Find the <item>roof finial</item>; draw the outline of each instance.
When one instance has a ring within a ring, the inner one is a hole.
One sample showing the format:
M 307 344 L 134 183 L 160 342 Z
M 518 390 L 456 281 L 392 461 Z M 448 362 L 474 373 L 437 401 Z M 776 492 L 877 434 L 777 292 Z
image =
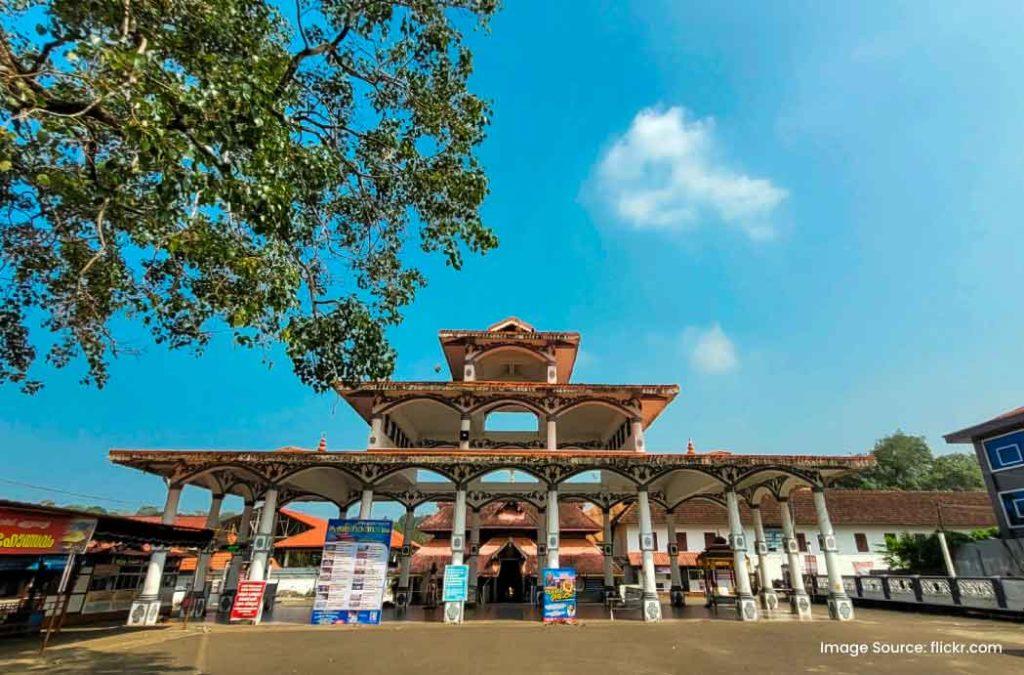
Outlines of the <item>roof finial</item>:
M 326 433 L 322 433 L 317 449 L 317 451 L 322 453 L 327 451 Z
M 694 443 L 691 437 L 687 444 L 687 450 L 686 455 L 695 455 L 696 451 Z

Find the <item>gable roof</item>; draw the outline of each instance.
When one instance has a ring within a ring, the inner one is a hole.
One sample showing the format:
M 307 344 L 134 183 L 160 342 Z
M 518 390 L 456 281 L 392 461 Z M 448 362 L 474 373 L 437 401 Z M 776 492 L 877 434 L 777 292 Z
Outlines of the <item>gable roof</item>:
M 987 421 L 953 432 L 944 436 L 947 443 L 968 443 L 978 438 L 996 435 L 1004 431 L 1010 431 L 1017 427 L 1024 426 L 1024 405 L 1001 414 Z
M 510 500 L 486 504 L 480 510 L 480 530 L 523 530 L 535 532 L 541 523 L 536 507 L 526 502 Z M 596 533 L 602 530 L 601 526 L 583 512 L 580 506 L 574 503 L 560 503 L 559 508 L 560 531 L 567 532 Z M 430 515 L 420 524 L 419 529 L 424 532 L 435 533 L 450 533 L 452 529 L 452 503 L 438 504 L 438 511 Z

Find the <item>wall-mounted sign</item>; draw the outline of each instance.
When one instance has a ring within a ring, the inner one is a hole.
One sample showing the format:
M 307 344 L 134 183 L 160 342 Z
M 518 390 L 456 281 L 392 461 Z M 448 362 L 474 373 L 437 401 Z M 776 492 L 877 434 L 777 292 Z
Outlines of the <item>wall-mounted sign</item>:
M 1009 526 L 1015 528 L 1024 528 L 1024 489 L 1018 489 L 1001 492 L 998 496 L 999 501 L 1004 511 Z
M 382 608 L 386 585 L 392 528 L 391 520 L 352 520 L 332 519 L 328 523 L 319 576 L 316 583 L 311 624 L 380 624 Z
M 468 594 L 468 575 L 469 569 L 468 565 L 456 565 L 450 564 L 445 566 L 443 586 L 443 602 L 466 602 Z
M 67 516 L 54 516 L 28 511 L 0 508 L 0 555 L 35 555 L 83 553 L 91 539 L 97 523 L 96 519 Z
M 543 599 L 543 622 L 571 622 L 575 620 L 576 612 L 576 576 L 574 568 L 545 568 L 542 572 L 544 594 Z
M 1019 430 L 982 441 L 983 446 L 992 472 L 1024 466 L 1024 430 Z

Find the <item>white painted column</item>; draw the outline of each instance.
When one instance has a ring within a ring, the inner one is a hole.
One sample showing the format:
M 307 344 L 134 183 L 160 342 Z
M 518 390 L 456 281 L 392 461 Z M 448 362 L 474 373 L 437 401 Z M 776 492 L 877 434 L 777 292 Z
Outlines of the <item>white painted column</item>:
M 553 486 L 549 486 L 547 499 L 547 542 L 548 546 L 547 561 L 547 567 L 552 568 L 559 568 L 560 521 L 560 511 L 558 503 L 558 496 L 557 487 Z
M 383 430 L 383 417 L 380 415 L 375 415 L 371 417 L 371 428 L 368 445 L 369 449 L 376 449 L 383 448 L 385 444 Z
M 662 617 L 655 576 L 653 530 L 648 492 L 645 487 L 637 491 L 637 504 L 639 517 L 642 558 L 644 615 L 644 621 L 660 621 Z
M 631 437 L 630 435 L 630 448 L 639 452 L 643 452 L 645 448 L 644 439 L 644 434 L 642 420 L 638 418 L 630 420 Z
M 197 564 L 193 589 L 197 594 L 205 592 L 210 556 L 210 552 L 204 551 L 199 554 Z M 205 526 L 208 529 L 217 530 L 219 523 L 219 518 L 224 496 L 223 494 L 214 494 L 212 496 L 210 509 L 209 509 Z
M 464 561 L 465 552 L 466 508 L 466 491 L 464 486 L 457 486 L 455 498 L 451 539 L 451 549 L 452 553 L 451 564 L 460 566 Z M 444 619 L 445 623 L 462 623 L 464 616 L 464 602 L 447 602 L 445 604 Z
M 471 382 L 476 380 L 475 375 L 475 362 L 468 360 L 464 364 L 464 368 L 463 381 Z
M 546 421 L 546 449 L 549 451 L 557 451 L 557 421 L 553 416 L 549 416 Z
M 745 536 L 741 522 L 737 495 L 733 487 L 729 487 L 726 492 L 726 498 L 730 531 L 730 544 L 733 551 L 734 562 L 735 590 L 737 597 L 736 605 L 738 618 L 745 621 L 757 620 L 758 616 L 757 605 L 752 595 L 750 580 L 747 565 Z
M 404 612 L 411 599 L 411 590 L 410 586 L 412 533 L 414 528 L 414 521 L 415 517 L 413 507 L 408 506 L 405 513 L 403 539 L 403 549 L 399 561 L 399 577 L 396 598 L 396 608 Z
M 250 565 L 248 579 L 255 581 L 265 580 L 270 555 L 273 547 L 274 529 L 276 519 L 278 491 L 276 487 L 269 487 L 265 493 L 256 535 L 254 542 L 252 561 Z
M 944 563 L 948 577 L 954 578 L 957 576 L 955 567 L 952 559 L 944 530 L 941 529 L 936 532 L 944 562 Z
M 614 593 L 614 574 L 613 561 L 614 545 L 612 531 L 610 508 L 602 508 L 603 540 L 603 563 L 604 589 L 606 597 Z
M 372 488 L 365 488 L 362 492 L 358 517 L 361 520 L 366 520 L 371 518 L 374 497 Z
M 155 625 L 159 619 L 160 603 L 159 595 L 168 549 L 164 547 L 153 546 L 147 566 L 146 573 L 141 592 L 133 602 L 129 613 L 127 625 Z M 168 489 L 161 521 L 164 525 L 173 525 L 177 513 L 182 487 L 181 485 L 171 484 Z
M 471 418 L 467 415 L 460 418 L 460 427 L 459 448 L 462 450 L 466 450 L 470 449 Z
M 469 513 L 470 529 L 470 556 L 468 560 L 469 567 L 468 574 L 468 601 L 471 606 L 475 606 L 477 599 L 477 584 L 479 548 L 480 544 L 480 509 L 472 508 Z
M 819 528 L 819 544 L 823 552 L 829 581 L 829 595 L 827 600 L 830 617 L 834 620 L 851 620 L 854 614 L 852 602 L 846 594 L 841 574 L 838 566 L 836 542 L 834 532 L 828 513 L 823 488 L 816 485 L 812 490 Z
M 758 559 L 759 598 L 763 609 L 774 611 L 778 606 L 778 598 L 772 586 L 768 565 L 768 552 L 761 510 L 759 505 L 753 505 L 751 509 L 755 533 L 755 546 Z
M 538 517 L 537 524 L 537 545 L 547 547 L 547 520 L 546 509 L 542 508 L 538 508 L 537 513 Z M 546 553 L 541 555 L 538 548 L 537 564 L 538 574 L 538 588 L 541 584 L 541 572 L 547 565 L 547 558 Z
M 226 592 L 237 590 L 238 581 L 242 565 L 244 561 L 244 551 L 250 540 L 252 512 L 254 507 L 254 501 L 245 501 L 236 536 L 236 545 L 239 551 L 232 554 L 225 580 L 224 588 Z
M 673 606 L 683 606 L 685 603 L 685 593 L 682 584 L 681 572 L 679 565 L 675 517 L 674 512 L 670 511 L 666 511 L 666 520 L 670 569 L 671 586 L 670 591 L 670 601 Z
M 792 591 L 790 598 L 791 612 L 802 619 L 811 619 L 811 604 L 804 585 L 799 547 L 795 534 L 788 498 L 782 496 L 779 500 L 784 542 L 790 574 L 790 580 Z

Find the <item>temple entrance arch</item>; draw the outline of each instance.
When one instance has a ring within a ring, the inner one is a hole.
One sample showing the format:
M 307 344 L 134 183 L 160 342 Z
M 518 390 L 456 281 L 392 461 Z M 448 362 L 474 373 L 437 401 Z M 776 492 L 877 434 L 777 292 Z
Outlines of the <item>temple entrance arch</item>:
M 510 540 L 491 560 L 492 571 L 496 569 L 496 574 L 494 578 L 494 602 L 501 603 L 516 603 L 525 602 L 528 598 L 524 573 L 527 562 L 526 557 L 523 552 Z

